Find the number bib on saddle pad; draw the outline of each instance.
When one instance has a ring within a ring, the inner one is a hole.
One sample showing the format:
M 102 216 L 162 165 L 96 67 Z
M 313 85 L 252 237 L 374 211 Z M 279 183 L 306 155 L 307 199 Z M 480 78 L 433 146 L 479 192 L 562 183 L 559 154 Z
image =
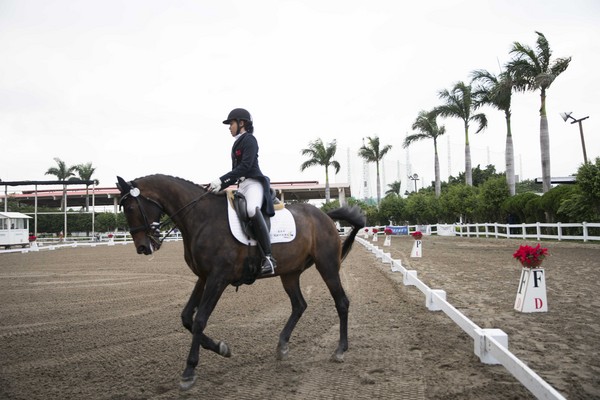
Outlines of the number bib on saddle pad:
M 285 208 L 275 211 L 275 215 L 269 219 L 271 227 L 270 232 L 271 244 L 291 242 L 296 236 L 296 225 L 293 216 L 289 210 Z M 242 229 L 242 225 L 236 212 L 227 199 L 228 218 L 230 229 L 235 238 L 242 243 L 255 246 L 257 242 L 253 239 L 249 239 Z

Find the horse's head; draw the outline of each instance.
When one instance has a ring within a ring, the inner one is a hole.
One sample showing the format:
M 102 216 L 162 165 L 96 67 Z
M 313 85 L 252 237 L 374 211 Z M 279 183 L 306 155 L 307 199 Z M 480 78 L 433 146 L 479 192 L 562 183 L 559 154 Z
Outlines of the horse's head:
M 161 204 L 144 195 L 134 182 L 126 182 L 122 177 L 117 177 L 118 181 L 117 186 L 121 193 L 120 206 L 123 210 L 138 254 L 143 254 L 148 255 L 159 249 L 161 245 L 160 236 L 160 221 L 161 217 L 164 212 Z

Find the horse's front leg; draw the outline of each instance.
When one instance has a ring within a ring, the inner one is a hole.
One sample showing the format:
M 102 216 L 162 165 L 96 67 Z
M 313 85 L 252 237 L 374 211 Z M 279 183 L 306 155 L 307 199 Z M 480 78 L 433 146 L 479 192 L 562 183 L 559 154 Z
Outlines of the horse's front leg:
M 200 303 L 196 312 L 192 328 L 192 335 L 193 335 L 191 347 L 188 356 L 185 369 L 181 377 L 180 388 L 186 390 L 192 387 L 196 380 L 195 369 L 199 361 L 199 352 L 200 346 L 206 349 L 211 350 L 225 357 L 230 357 L 231 353 L 229 347 L 223 342 L 216 342 L 203 333 L 210 315 L 214 309 L 220 297 L 228 284 L 222 279 L 211 279 L 209 278 L 206 283 Z
M 193 320 L 194 312 L 198 306 L 201 300 L 205 285 L 206 280 L 199 278 L 197 281 L 188 301 L 182 311 L 181 316 L 183 326 L 189 331 L 192 332 Z

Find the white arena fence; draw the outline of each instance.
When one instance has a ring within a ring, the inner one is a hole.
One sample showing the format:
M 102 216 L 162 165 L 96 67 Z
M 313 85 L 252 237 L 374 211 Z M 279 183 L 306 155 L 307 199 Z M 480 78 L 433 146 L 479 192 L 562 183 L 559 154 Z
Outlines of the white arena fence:
M 448 224 L 389 226 L 365 227 L 362 233 L 372 235 L 374 227 L 379 229 L 378 235 L 384 235 L 384 228 L 391 228 L 394 235 L 407 235 L 419 230 L 425 235 L 473 237 L 520 239 L 526 240 L 530 239 L 539 241 L 543 239 L 556 240 L 577 240 L 585 242 L 592 241 L 600 241 L 600 223 L 542 223 L 519 224 L 482 223 L 470 224 Z
M 402 266 L 401 259 L 392 259 L 390 253 L 385 253 L 366 239 L 357 236 L 356 240 L 369 250 L 385 264 L 391 264 L 391 272 L 400 272 L 403 276 L 403 285 L 408 286 L 414 286 L 425 295 L 425 306 L 431 311 L 442 311 L 474 340 L 474 353 L 479 357 L 481 362 L 487 364 L 501 364 L 538 399 L 566 399 L 562 395 L 508 350 L 508 335 L 500 329 L 482 329 L 449 303 L 446 299 L 446 291 L 437 289 L 431 289 L 417 277 L 417 270 L 408 270 Z
M 35 241 L 35 244 L 31 243 L 25 247 L 13 246 L 8 249 L 4 249 L 0 248 L 0 254 L 7 253 L 24 253 L 40 251 L 48 251 L 66 248 L 89 247 L 123 245 L 131 244 L 133 241 L 129 232 L 115 232 L 111 237 L 107 234 L 91 237 L 75 236 L 64 239 L 60 239 L 55 237 L 49 238 L 40 238 Z M 163 240 L 166 242 L 183 240 L 180 233 L 172 233 Z

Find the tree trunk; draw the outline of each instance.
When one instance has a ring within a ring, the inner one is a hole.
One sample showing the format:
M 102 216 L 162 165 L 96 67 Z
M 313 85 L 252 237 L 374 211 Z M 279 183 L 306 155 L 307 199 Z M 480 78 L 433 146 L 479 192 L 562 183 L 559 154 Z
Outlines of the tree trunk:
M 325 192 L 326 204 L 330 202 L 330 189 L 328 173 L 328 168 L 326 165 L 325 170 L 326 175 L 325 178 Z
M 472 179 L 471 156 L 469 140 L 468 133 L 468 125 L 465 124 L 465 184 L 469 186 L 473 186 Z
M 63 185 L 63 190 L 61 202 L 61 210 L 63 213 L 66 209 L 66 203 L 67 189 L 66 191 L 67 186 L 65 185 Z
M 379 208 L 381 196 L 380 194 L 381 190 L 380 180 L 380 176 L 379 161 L 376 161 L 376 169 L 377 187 L 377 205 Z
M 516 194 L 515 169 L 514 162 L 514 150 L 511 129 L 511 125 L 510 114 L 508 111 L 505 116 L 506 118 L 507 133 L 506 142 L 505 152 L 506 174 L 506 178 L 509 190 L 510 195 L 513 196 Z
M 88 212 L 89 212 L 89 187 L 90 186 L 86 185 L 86 192 L 85 207 L 85 211 Z
M 434 139 L 434 162 L 435 184 L 435 194 L 436 198 L 439 198 L 441 194 L 441 187 L 440 170 L 438 152 L 436 139 Z
M 540 139 L 541 159 L 542 171 L 543 189 L 543 193 L 548 192 L 551 188 L 551 179 L 550 156 L 549 130 L 545 107 L 546 97 L 545 91 L 543 88 L 541 91 L 540 126 Z

